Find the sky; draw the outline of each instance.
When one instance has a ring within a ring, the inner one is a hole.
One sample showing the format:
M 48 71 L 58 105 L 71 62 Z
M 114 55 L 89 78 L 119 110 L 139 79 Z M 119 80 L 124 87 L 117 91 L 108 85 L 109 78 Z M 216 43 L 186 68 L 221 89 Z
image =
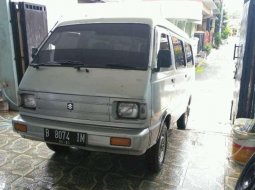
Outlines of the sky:
M 120 9 L 118 9 L 116 4 L 119 4 L 117 3 L 97 3 L 97 5 L 92 3 L 93 4 L 84 4 L 82 5 L 77 3 L 77 0 L 27 0 L 26 2 L 34 3 L 39 4 L 46 5 L 47 7 L 48 23 L 49 29 L 59 20 L 61 21 L 66 20 L 75 19 L 81 16 L 85 18 L 86 16 L 91 15 L 98 15 L 102 14 L 102 16 L 105 9 L 103 7 L 107 6 L 111 6 L 111 10 L 115 11 L 111 11 L 115 13 Z M 225 5 L 226 10 L 229 12 L 242 11 L 242 6 L 243 0 L 223 0 Z M 125 0 L 125 2 L 131 2 L 126 5 L 128 11 L 128 6 L 132 6 L 129 4 L 134 2 L 139 1 L 141 0 Z M 150 10 L 146 12 L 153 15 L 153 10 Z M 134 10 L 134 6 L 129 10 Z M 140 7 L 141 8 L 137 8 L 139 13 L 139 9 L 144 9 Z M 100 7 L 95 9 L 95 6 Z M 22 1 L 20 0 L 13 0 L 16 1 Z M 61 19 L 59 18 L 63 16 Z M 116 5 L 115 10 L 114 8 Z
M 232 12 L 239 11 L 241 12 L 242 11 L 242 7 L 244 0 L 224 0 L 225 7 L 228 12 Z

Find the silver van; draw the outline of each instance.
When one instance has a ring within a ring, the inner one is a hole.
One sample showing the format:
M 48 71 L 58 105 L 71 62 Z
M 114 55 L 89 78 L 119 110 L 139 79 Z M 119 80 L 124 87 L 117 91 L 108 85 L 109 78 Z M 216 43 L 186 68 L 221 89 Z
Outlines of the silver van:
M 56 152 L 68 151 L 71 146 L 91 151 L 99 151 L 119 154 L 138 155 L 146 154 L 149 168 L 154 171 L 160 171 L 164 161 L 167 145 L 167 130 L 177 122 L 178 129 L 185 129 L 187 124 L 191 94 L 190 90 L 195 73 L 191 42 L 185 33 L 164 19 L 142 18 L 107 18 L 103 19 L 88 19 L 64 22 L 58 25 L 50 35 L 34 54 L 34 58 L 23 78 L 19 87 L 20 105 L 20 114 L 13 119 L 13 127 L 22 137 L 46 142 L 47 146 Z

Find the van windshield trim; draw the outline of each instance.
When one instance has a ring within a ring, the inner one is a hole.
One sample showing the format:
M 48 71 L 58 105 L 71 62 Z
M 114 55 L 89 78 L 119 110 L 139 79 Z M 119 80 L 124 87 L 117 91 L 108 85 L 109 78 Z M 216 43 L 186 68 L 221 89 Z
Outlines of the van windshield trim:
M 151 34 L 150 26 L 146 24 L 132 23 L 95 23 L 91 24 L 78 24 L 58 27 L 50 36 L 42 46 L 32 61 L 31 66 L 35 65 L 42 66 L 58 66 L 73 67 L 78 65 L 90 68 L 103 68 L 122 69 L 147 70 L 149 65 L 150 42 Z

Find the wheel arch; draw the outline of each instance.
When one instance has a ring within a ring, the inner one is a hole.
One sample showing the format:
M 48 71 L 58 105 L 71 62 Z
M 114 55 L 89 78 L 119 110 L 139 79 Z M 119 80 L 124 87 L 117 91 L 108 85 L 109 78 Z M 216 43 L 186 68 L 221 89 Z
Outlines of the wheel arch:
M 171 115 L 169 113 L 165 112 L 162 117 L 161 120 L 160 129 L 157 136 L 157 141 L 159 139 L 161 132 L 164 126 L 165 123 L 167 127 L 167 130 L 169 130 L 171 125 Z
M 167 128 L 169 131 L 171 124 L 171 116 L 172 115 L 168 114 L 165 119 L 163 123 L 166 123 Z
M 188 106 L 190 106 L 192 101 L 192 95 L 190 95 L 188 103 Z

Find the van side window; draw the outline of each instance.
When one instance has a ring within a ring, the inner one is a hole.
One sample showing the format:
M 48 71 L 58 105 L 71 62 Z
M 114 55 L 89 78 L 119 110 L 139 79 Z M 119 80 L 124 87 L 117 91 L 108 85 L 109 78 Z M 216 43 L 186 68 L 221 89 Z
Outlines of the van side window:
M 171 64 L 171 53 L 170 49 L 169 36 L 166 34 L 162 33 L 161 36 L 160 41 L 160 45 L 157 57 L 157 63 L 158 69 L 161 68 L 170 68 Z
M 194 64 L 193 56 L 192 49 L 191 45 L 186 43 L 185 44 L 185 50 L 187 65 L 187 67 L 192 67 Z
M 170 50 L 170 47 L 168 37 L 166 34 L 161 34 L 160 45 L 160 50 L 163 50 L 161 49 L 166 50 Z
M 176 68 L 185 67 L 186 65 L 184 50 L 183 43 L 182 41 L 175 37 L 172 37 L 173 47 L 174 48 L 175 62 Z

